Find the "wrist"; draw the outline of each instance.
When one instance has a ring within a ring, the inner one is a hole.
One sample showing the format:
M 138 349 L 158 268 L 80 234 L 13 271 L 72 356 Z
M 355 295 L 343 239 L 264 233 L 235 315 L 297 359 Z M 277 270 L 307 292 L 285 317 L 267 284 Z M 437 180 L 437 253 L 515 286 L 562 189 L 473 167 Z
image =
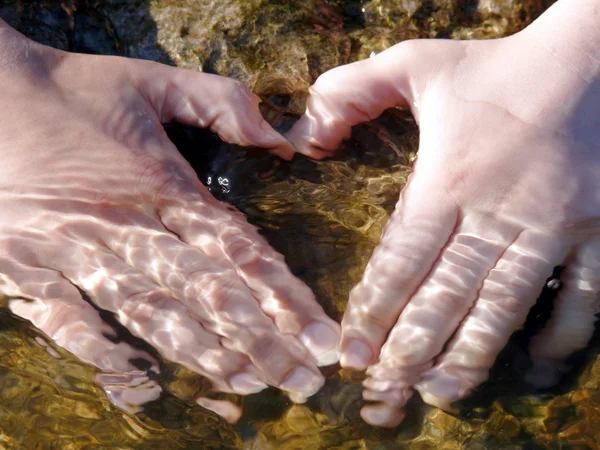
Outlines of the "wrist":
M 552 92 L 546 91 L 548 109 L 553 112 L 548 116 L 558 118 L 559 127 L 565 134 L 596 148 L 600 133 L 600 129 L 596 121 L 600 111 L 600 0 L 559 0 L 535 22 L 522 32 L 524 37 L 523 42 L 531 56 L 531 61 L 542 61 L 543 72 L 537 72 L 542 86 L 552 87 Z
M 0 19 L 0 75 L 4 78 L 14 76 L 18 79 L 29 78 L 37 72 L 47 72 L 52 66 L 51 61 L 52 55 L 62 53 L 57 50 L 42 45 L 28 38 Z M 2 83 L 5 85 L 10 83 Z

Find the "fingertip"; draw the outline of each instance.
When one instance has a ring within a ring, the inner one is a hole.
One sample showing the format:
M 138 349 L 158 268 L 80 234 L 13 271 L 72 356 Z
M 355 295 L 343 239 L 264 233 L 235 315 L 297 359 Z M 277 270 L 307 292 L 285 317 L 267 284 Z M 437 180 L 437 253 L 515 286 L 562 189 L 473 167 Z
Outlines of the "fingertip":
M 268 152 L 281 158 L 287 161 L 291 161 L 296 152 L 295 151 L 295 150 L 284 147 L 278 147 L 273 149 L 269 149 Z
M 453 400 L 443 397 L 437 396 L 429 392 L 423 391 L 424 392 L 419 391 L 422 399 L 426 404 L 436 407 L 446 412 L 453 414 L 459 414 L 459 409 L 453 406 L 452 407 Z M 418 388 L 415 389 L 419 390 Z
M 254 394 L 260 392 L 268 387 L 267 385 L 258 379 L 255 375 L 245 372 L 241 372 L 234 375 L 229 378 L 229 384 L 233 391 L 238 394 L 243 395 L 247 395 Z
M 301 341 L 317 361 L 317 366 L 325 366 L 335 364 L 339 359 L 339 347 L 340 331 L 339 326 L 334 322 L 328 324 L 318 321 L 313 321 L 305 327 L 299 337 Z
M 314 127 L 310 118 L 304 114 L 285 135 L 286 138 L 294 148 L 296 152 L 303 154 L 314 159 L 318 159 L 319 160 L 334 154 L 335 149 L 322 148 L 316 144 Z
M 385 428 L 395 428 L 403 421 L 406 415 L 404 410 L 384 402 L 365 406 L 361 409 L 360 414 L 363 420 L 370 425 Z
M 469 393 L 469 389 L 465 388 L 465 383 L 456 376 L 450 373 L 437 369 L 432 369 L 422 375 L 422 381 L 414 386 L 414 389 L 418 391 L 422 399 L 425 403 L 443 410 L 447 412 L 455 414 L 460 411 L 451 404 L 454 402 L 465 397 Z
M 289 398 L 293 403 L 298 404 L 302 404 L 306 403 L 307 399 L 308 399 L 307 396 L 300 394 L 292 392 L 287 392 L 287 394 Z
M 199 397 L 196 401 L 200 406 L 213 412 L 222 417 L 226 421 L 231 424 L 237 423 L 241 417 L 242 413 L 242 408 L 228 401 L 222 400 L 216 400 L 203 397 Z
M 340 360 L 340 365 L 344 368 L 349 368 L 357 370 L 365 370 L 370 364 L 374 354 L 368 345 L 356 339 L 350 339 L 343 348 Z
M 290 398 L 298 403 L 302 403 L 302 401 L 297 401 L 293 399 L 305 399 L 317 393 L 326 381 L 320 373 L 316 373 L 305 367 L 297 367 L 291 372 L 285 380 L 281 383 L 280 388 L 285 391 L 287 391 Z

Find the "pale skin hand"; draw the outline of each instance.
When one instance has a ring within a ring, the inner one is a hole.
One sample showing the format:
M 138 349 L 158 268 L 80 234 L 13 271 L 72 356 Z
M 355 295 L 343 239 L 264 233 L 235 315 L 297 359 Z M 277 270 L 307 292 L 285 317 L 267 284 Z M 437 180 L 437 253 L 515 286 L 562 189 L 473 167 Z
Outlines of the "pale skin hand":
M 367 370 L 364 398 L 375 402 L 362 409 L 362 417 L 372 425 L 394 427 L 404 418 L 403 407 L 415 387 L 427 403 L 447 409 L 487 378 L 490 367 L 514 330 L 520 327 L 554 266 L 564 265 L 561 289 L 548 327 L 532 341 L 530 351 L 535 364 L 531 379 L 543 386 L 555 382 L 564 357 L 585 346 L 593 332 L 600 292 L 600 50 L 600 1 L 560 1 L 526 30 L 509 38 L 491 41 L 408 41 L 370 59 L 332 70 L 320 77 L 312 88 L 306 114 L 287 135 L 300 152 L 320 159 L 332 153 L 353 125 L 377 117 L 384 109 L 400 105 L 411 108 L 420 128 L 420 147 L 414 170 L 361 281 L 353 290 L 342 324 L 341 366 Z
M 289 144 L 260 117 L 257 100 L 240 82 L 137 60 L 68 54 L 33 43 L 0 21 L 0 255 L 0 292 L 19 299 L 9 302 L 12 312 L 31 321 L 62 347 L 111 374 L 99 378 L 115 402 L 127 407 L 156 397 L 161 390 L 130 362 L 132 358 L 145 358 L 156 372 L 157 362 L 145 353 L 106 338 L 114 333 L 77 289 L 83 291 L 96 306 L 110 312 L 135 335 L 147 341 L 165 357 L 210 378 L 218 390 L 242 394 L 257 392 L 270 385 L 286 390 L 295 401 L 302 401 L 320 388 L 324 381 L 317 367 L 338 361 L 339 326 L 324 314 L 308 287 L 289 273 L 282 256 L 275 252 L 241 215 L 213 199 L 163 131 L 161 124 L 174 120 L 194 126 L 209 127 L 227 142 L 263 147 L 281 155 L 291 151 Z M 240 412 L 226 403 L 200 399 L 200 403 L 235 421 Z M 126 386 L 143 386 L 129 392 Z

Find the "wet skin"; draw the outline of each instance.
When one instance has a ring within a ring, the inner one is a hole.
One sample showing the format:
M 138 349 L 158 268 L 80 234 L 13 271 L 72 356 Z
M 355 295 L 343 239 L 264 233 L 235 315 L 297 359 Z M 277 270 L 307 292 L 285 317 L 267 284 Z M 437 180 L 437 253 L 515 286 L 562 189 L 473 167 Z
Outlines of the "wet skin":
M 261 147 L 276 153 L 291 153 L 290 144 L 261 118 L 257 100 L 242 83 L 224 78 L 130 59 L 70 54 L 36 44 L 0 22 L 0 74 L 2 78 L 0 120 L 0 291 L 12 298 L 8 306 L 16 314 L 31 321 L 59 345 L 105 372 L 98 379 L 116 404 L 129 409 L 158 396 L 161 388 L 131 361 L 144 358 L 150 371 L 159 371 L 157 362 L 148 354 L 110 338 L 114 333 L 84 296 L 98 308 L 111 312 L 130 332 L 154 346 L 162 356 L 210 378 L 218 390 L 242 394 L 254 393 L 270 385 L 286 390 L 294 401 L 301 402 L 320 388 L 324 381 L 318 367 L 338 360 L 339 325 L 325 315 L 308 287 L 291 275 L 281 255 L 275 252 L 240 213 L 214 199 L 168 138 L 161 124 L 172 121 L 211 129 L 227 142 Z M 199 398 L 199 403 L 235 422 L 241 411 L 228 403 Z
M 489 369 L 514 330 L 520 327 L 554 266 L 563 265 L 562 287 L 547 327 L 531 341 L 530 354 L 535 363 L 528 379 L 544 387 L 558 381 L 565 357 L 586 345 L 594 330 L 600 290 L 600 70 L 600 4 L 599 0 L 559 1 L 526 30 L 508 38 L 489 41 L 405 41 L 372 58 L 334 69 L 322 75 L 311 89 L 306 114 L 287 135 L 298 151 L 318 159 L 332 154 L 341 140 L 349 137 L 351 126 L 377 117 L 385 108 L 410 107 L 421 128 L 419 153 L 411 176 L 360 283 L 353 290 L 342 322 L 341 365 L 367 371 L 363 398 L 375 402 L 362 409 L 362 417 L 371 425 L 393 427 L 404 419 L 403 407 L 415 388 L 427 403 L 452 411 L 452 402 L 464 397 L 488 377 Z

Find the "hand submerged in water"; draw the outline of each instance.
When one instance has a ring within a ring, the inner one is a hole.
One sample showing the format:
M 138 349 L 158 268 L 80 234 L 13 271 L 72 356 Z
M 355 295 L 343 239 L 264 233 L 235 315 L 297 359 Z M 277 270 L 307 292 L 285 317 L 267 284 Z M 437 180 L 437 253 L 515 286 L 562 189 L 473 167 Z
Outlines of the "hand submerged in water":
M 213 199 L 168 138 L 160 123 L 172 121 L 210 128 L 228 142 L 265 147 L 274 152 L 290 151 L 289 144 L 262 119 L 255 99 L 240 82 L 142 61 L 65 53 L 33 43 L 0 21 L 0 73 L 2 78 L 0 120 L 0 292 L 14 298 L 8 306 L 16 314 L 29 320 L 68 351 L 108 373 L 99 377 L 114 401 L 124 407 L 156 398 L 160 390 L 133 362 L 141 357 L 156 372 L 158 363 L 149 355 L 111 337 L 115 331 L 102 320 L 97 308 L 109 311 L 136 336 L 150 343 L 165 357 L 210 378 L 220 391 L 246 394 L 260 391 L 270 384 L 285 390 L 298 402 L 320 389 L 324 380 L 316 366 L 337 362 L 339 326 L 326 316 L 309 289 L 289 272 L 282 259 L 241 215 Z M 234 421 L 240 413 L 232 405 L 201 398 L 200 403 Z
M 317 159 L 330 155 L 342 139 L 349 137 L 351 126 L 377 117 L 384 109 L 397 106 L 410 107 L 420 127 L 420 147 L 415 167 L 360 283 L 354 288 L 342 323 L 341 366 L 367 370 L 364 398 L 376 402 L 362 409 L 362 416 L 370 425 L 395 426 L 405 417 L 402 410 L 414 387 L 427 403 L 447 409 L 487 378 L 490 367 L 514 330 L 521 326 L 554 266 L 564 265 L 561 290 L 546 328 L 531 342 L 530 353 L 535 365 L 530 377 L 543 386 L 556 382 L 563 360 L 574 351 L 583 348 L 593 334 L 600 289 L 600 54 L 599 1 L 566 2 L 561 0 L 525 31 L 508 38 L 491 41 L 407 41 L 370 59 L 331 70 L 319 78 L 311 90 L 306 114 L 287 135 L 299 151 Z

